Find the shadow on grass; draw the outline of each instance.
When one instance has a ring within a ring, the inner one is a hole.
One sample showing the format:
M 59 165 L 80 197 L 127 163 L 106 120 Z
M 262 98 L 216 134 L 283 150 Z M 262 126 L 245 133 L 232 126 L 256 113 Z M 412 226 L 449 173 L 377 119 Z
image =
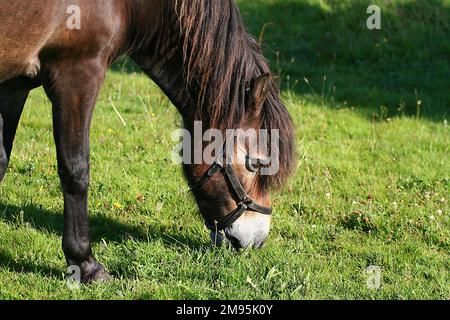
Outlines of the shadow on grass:
M 363 1 L 323 1 L 322 5 L 301 0 L 267 1 L 242 1 L 241 9 L 252 33 L 258 35 L 266 24 L 263 36 L 267 55 L 272 63 L 272 69 L 280 76 L 282 89 L 290 90 L 301 96 L 313 96 L 320 102 L 332 107 L 352 107 L 358 112 L 371 118 L 375 112 L 384 117 L 403 115 L 414 116 L 420 115 L 429 120 L 440 121 L 449 116 L 450 106 L 450 44 L 448 40 L 450 15 L 450 6 L 441 0 L 399 2 L 401 1 L 380 1 L 382 29 L 371 31 L 366 27 L 368 3 Z M 308 85 L 303 78 L 310 80 Z
M 28 261 L 16 261 L 12 255 L 8 252 L 0 248 L 0 268 L 6 269 L 18 273 L 29 273 L 38 274 L 54 279 L 60 279 L 63 270 L 61 270 L 39 263 Z
M 190 248 L 191 249 L 202 250 L 207 248 L 210 244 L 185 236 L 181 232 L 177 233 L 172 230 L 168 230 L 163 227 L 150 226 L 144 227 L 125 224 L 110 218 L 102 216 L 95 215 L 90 218 L 90 233 L 93 243 L 103 241 L 101 240 L 120 243 L 132 239 L 136 241 L 148 242 L 160 240 L 162 239 L 167 246 L 182 249 Z M 0 221 L 4 221 L 12 224 L 19 225 L 26 223 L 37 230 L 58 235 L 62 237 L 63 227 L 63 218 L 62 214 L 46 210 L 36 205 L 12 206 L 0 202 Z M 19 273 L 32 273 L 42 275 L 49 278 L 60 279 L 63 271 L 48 266 L 44 264 L 31 261 L 27 262 L 21 261 L 16 261 L 7 251 L 3 251 L 0 247 L 0 268 L 4 268 Z
M 284 92 L 292 92 L 302 97 L 311 98 L 320 105 L 333 108 L 351 108 L 371 119 L 375 113 L 382 118 L 398 116 L 420 116 L 433 121 L 441 121 L 450 115 L 450 44 L 448 40 L 450 15 L 450 7 L 441 0 L 402 2 L 398 1 L 380 2 L 382 29 L 371 31 L 366 28 L 368 3 L 354 0 L 330 1 L 285 0 L 281 1 L 256 0 L 252 1 L 238 1 L 246 23 L 251 33 L 264 39 L 265 52 L 271 63 L 273 73 L 279 78 L 280 85 Z M 139 72 L 139 68 L 127 59 L 122 59 L 112 67 L 115 72 Z
M 161 239 L 170 246 L 195 249 L 200 249 L 205 247 L 206 243 L 188 237 L 182 234 L 182 230 L 178 233 L 163 227 L 158 227 L 150 225 L 144 226 L 137 226 L 123 223 L 108 217 L 99 215 L 93 215 L 89 217 L 91 241 L 95 243 L 103 240 L 120 243 L 130 239 L 145 242 Z M 62 236 L 63 232 L 63 217 L 62 213 L 53 212 L 36 205 L 12 206 L 4 203 L 0 203 L 0 220 L 14 224 L 20 224 L 27 223 L 37 230 Z

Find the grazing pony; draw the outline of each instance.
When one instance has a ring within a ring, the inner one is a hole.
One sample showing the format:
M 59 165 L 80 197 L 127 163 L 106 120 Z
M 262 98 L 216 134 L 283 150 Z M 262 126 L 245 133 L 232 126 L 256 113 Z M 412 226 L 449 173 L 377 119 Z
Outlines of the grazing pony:
M 30 90 L 42 86 L 52 103 L 54 134 L 57 153 L 58 169 L 64 197 L 64 219 L 63 248 L 67 263 L 80 269 L 82 283 L 109 279 L 107 272 L 92 254 L 88 222 L 88 193 L 90 165 L 89 130 L 95 104 L 109 66 L 120 56 L 127 55 L 165 92 L 182 116 L 186 130 L 193 132 L 195 123 L 200 122 L 203 130 L 214 129 L 224 133 L 230 129 L 254 129 L 257 133 L 264 129 L 271 135 L 276 131 L 277 145 L 267 147 L 267 152 L 250 152 L 249 142 L 240 142 L 232 148 L 223 147 L 223 153 L 231 162 L 219 160 L 219 152 L 212 163 L 183 163 L 184 171 L 201 213 L 215 238 L 222 234 L 237 248 L 252 246 L 260 247 L 268 237 L 272 213 L 269 189 L 282 185 L 291 172 L 294 162 L 292 119 L 281 101 L 258 43 L 247 33 L 237 6 L 229 0 L 0 0 L 0 181 L 5 177 L 19 120 Z M 276 172 L 268 175 L 262 174 L 268 154 L 275 155 L 278 163 Z M 245 158 L 246 163 L 238 163 L 232 159 Z

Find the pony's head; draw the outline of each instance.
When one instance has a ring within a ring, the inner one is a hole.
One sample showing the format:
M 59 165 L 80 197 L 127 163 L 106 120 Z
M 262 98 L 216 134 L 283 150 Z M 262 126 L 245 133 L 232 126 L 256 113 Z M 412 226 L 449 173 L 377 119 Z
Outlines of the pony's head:
M 201 213 L 212 233 L 212 240 L 219 243 L 223 234 L 237 248 L 253 246 L 259 247 L 263 245 L 269 234 L 272 206 L 269 190 L 281 186 L 292 171 L 294 163 L 294 137 L 291 117 L 281 101 L 267 63 L 261 52 L 258 42 L 246 32 L 239 11 L 232 0 L 217 1 L 185 0 L 178 3 L 180 26 L 183 38 L 184 65 L 189 91 L 195 102 L 191 119 L 184 124 L 191 132 L 196 131 L 195 124 L 200 123 L 201 130 L 214 130 L 207 134 L 209 143 L 202 136 L 201 141 L 192 141 L 192 145 L 201 144 L 199 161 L 184 165 L 184 169 Z

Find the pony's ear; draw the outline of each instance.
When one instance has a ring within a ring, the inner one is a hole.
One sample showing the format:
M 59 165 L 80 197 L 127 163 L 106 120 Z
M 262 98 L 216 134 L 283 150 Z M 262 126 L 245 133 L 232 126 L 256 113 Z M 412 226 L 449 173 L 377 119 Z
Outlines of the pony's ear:
M 270 83 L 271 77 L 269 73 L 267 73 L 260 76 L 254 80 L 253 85 L 251 91 L 251 97 L 249 105 L 248 116 L 253 117 L 258 117 L 260 114 L 263 106 L 267 98 L 270 91 Z

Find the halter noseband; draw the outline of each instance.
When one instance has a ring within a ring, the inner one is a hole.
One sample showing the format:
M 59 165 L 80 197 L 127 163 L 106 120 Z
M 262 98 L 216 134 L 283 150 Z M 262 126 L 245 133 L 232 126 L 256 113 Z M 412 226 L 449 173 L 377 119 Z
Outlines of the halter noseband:
M 212 224 L 210 221 L 206 221 L 206 226 L 213 231 L 221 231 L 229 227 L 245 213 L 245 211 L 249 210 L 266 215 L 271 215 L 273 210 L 271 207 L 266 207 L 255 202 L 247 193 L 241 183 L 231 163 L 225 165 L 220 162 L 217 157 L 213 164 L 211 166 L 203 175 L 200 179 L 190 185 L 191 192 L 205 185 L 213 176 L 220 172 L 229 183 L 238 200 L 236 209 L 227 215 L 223 221 L 219 222 L 215 221 Z

